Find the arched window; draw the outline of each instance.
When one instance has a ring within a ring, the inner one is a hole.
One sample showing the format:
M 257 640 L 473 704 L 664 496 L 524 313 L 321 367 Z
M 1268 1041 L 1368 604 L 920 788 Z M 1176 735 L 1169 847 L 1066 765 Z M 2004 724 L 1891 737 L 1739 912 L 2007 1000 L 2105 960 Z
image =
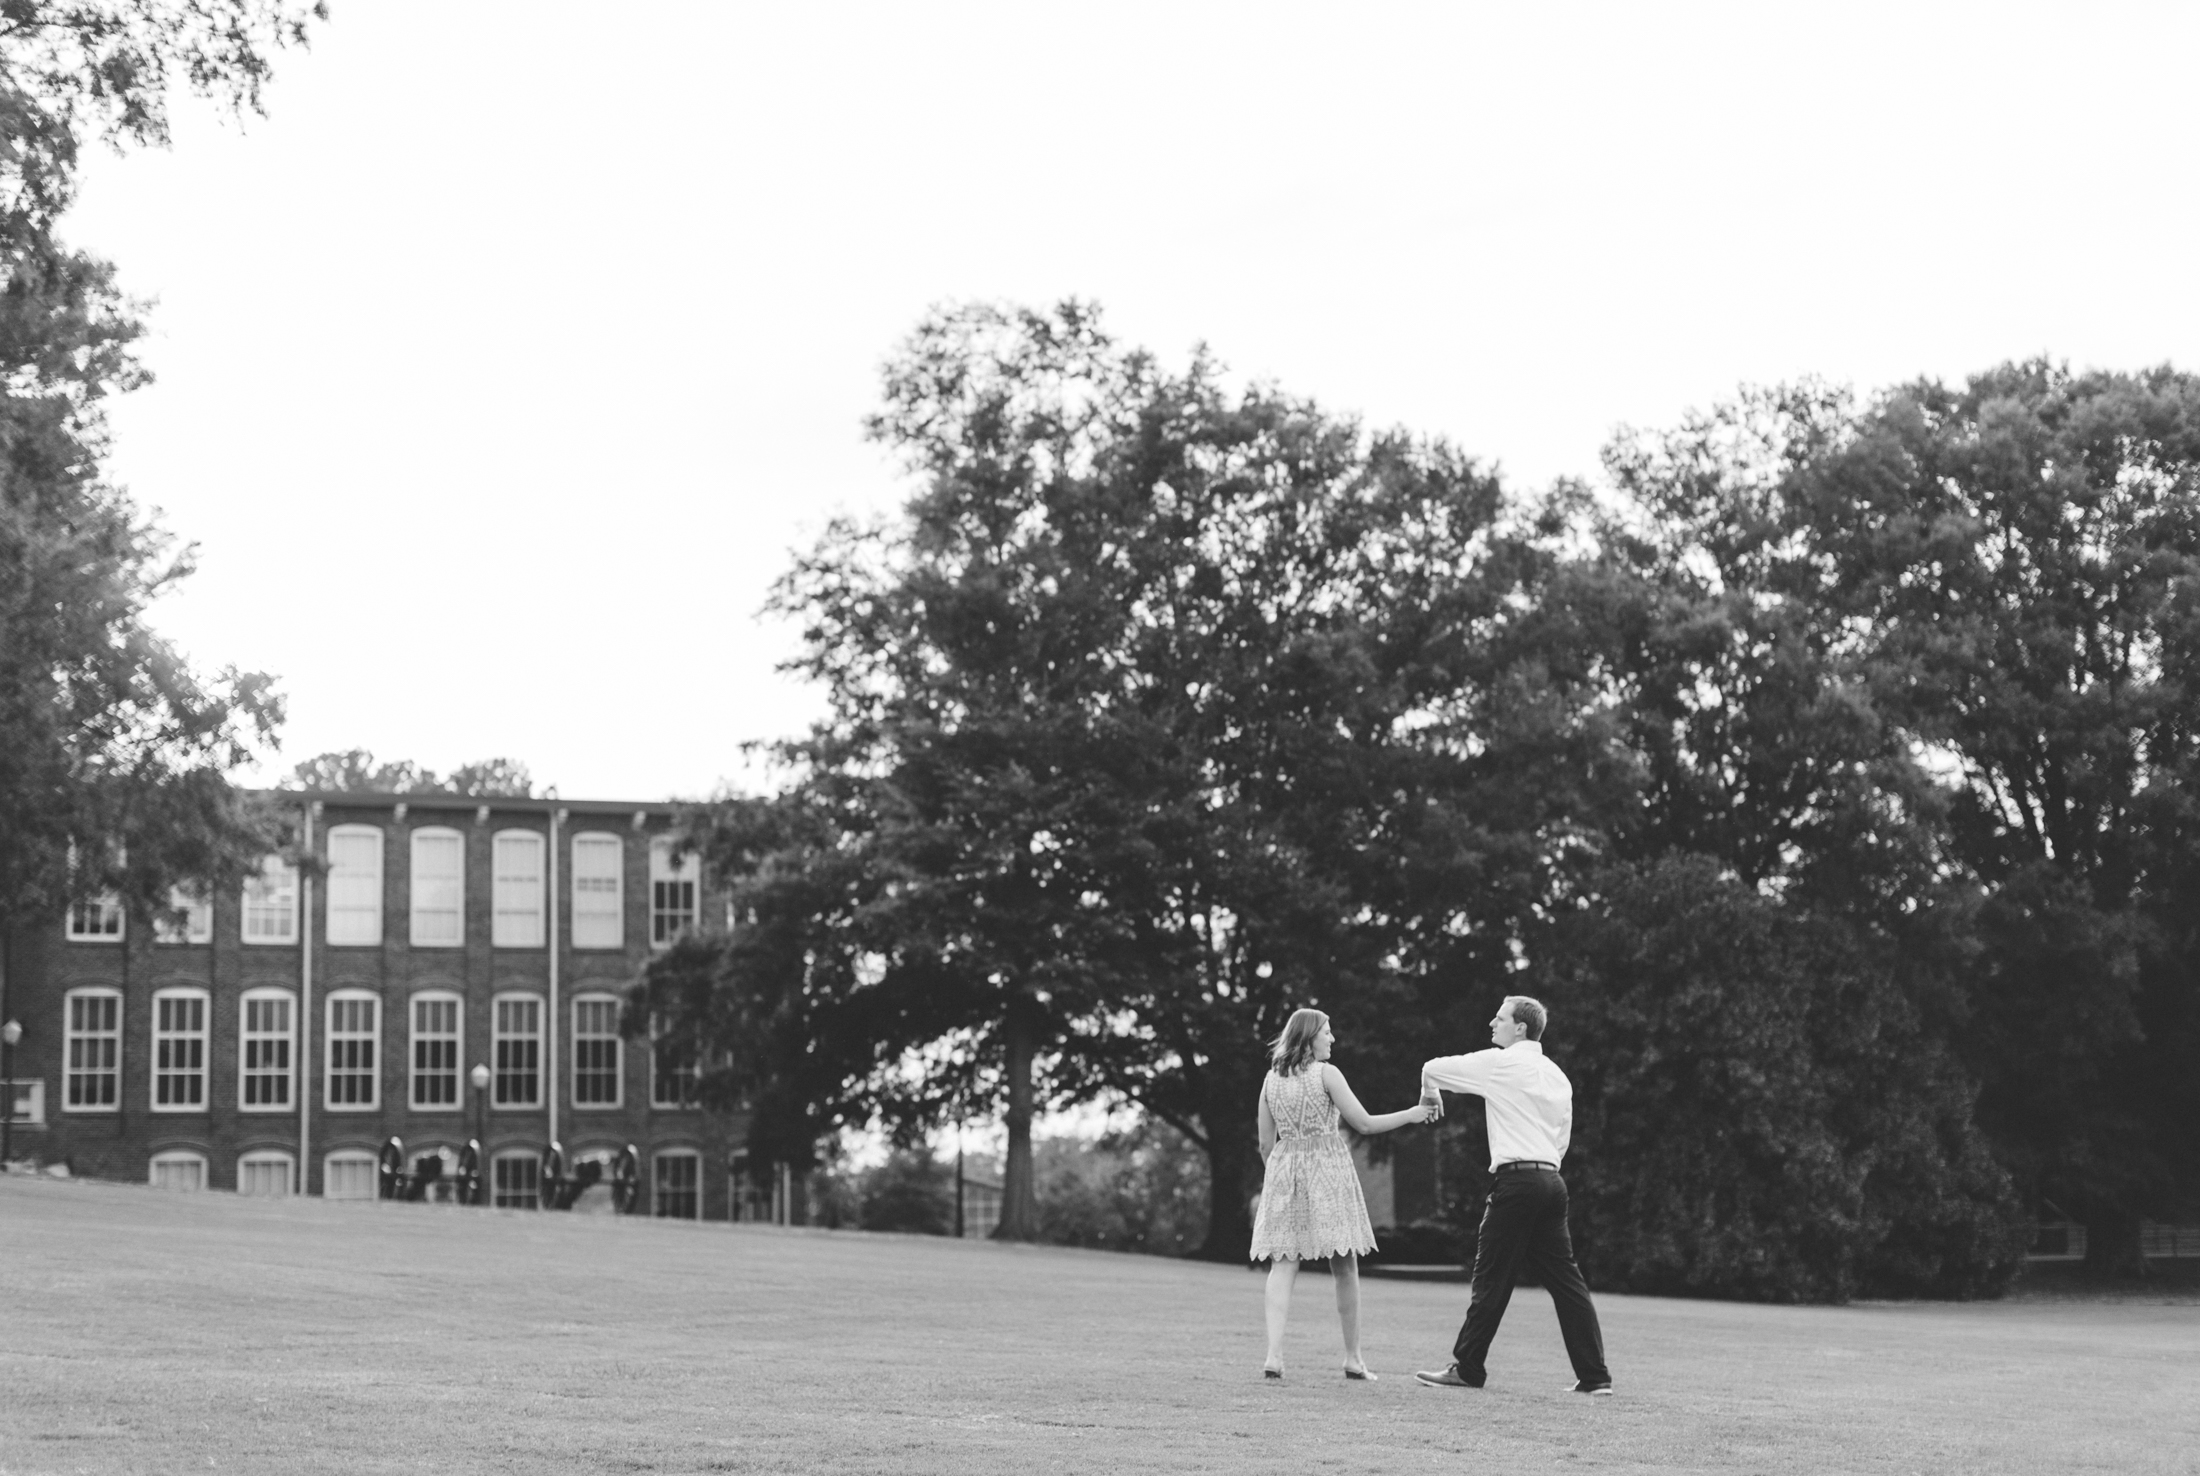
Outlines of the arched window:
M 513 829 L 497 832 L 492 841 L 493 891 L 492 945 L 499 948 L 540 948 L 544 941 L 544 862 L 546 847 L 544 836 L 532 830 Z
M 623 949 L 623 843 L 618 835 L 605 832 L 578 832 L 572 839 L 572 946 L 576 949 Z
M 377 1155 L 366 1150 L 353 1148 L 331 1151 L 324 1159 L 323 1197 L 332 1200 L 374 1200 L 379 1193 Z
M 411 1056 L 410 1061 L 410 1105 L 417 1110 L 457 1109 L 460 1105 L 460 1085 L 463 1056 L 463 1004 L 459 995 L 446 991 L 421 991 L 410 999 Z
M 620 1003 L 617 997 L 606 994 L 583 994 L 573 999 L 572 1098 L 575 1107 L 615 1108 L 622 1104 L 622 1044 L 618 1030 Z
M 204 1112 L 207 1108 L 207 1051 L 209 995 L 196 987 L 157 990 L 153 997 L 152 1111 L 161 1112 Z
M 421 827 L 411 833 L 411 908 L 410 941 L 414 947 L 457 947 L 463 945 L 464 875 L 464 839 L 457 830 L 444 827 Z
M 278 856 L 264 857 L 260 873 L 246 882 L 242 899 L 241 933 L 243 943 L 259 945 L 293 945 L 298 939 L 297 901 L 298 897 L 298 870 Z
M 240 1000 L 239 1109 L 251 1112 L 290 1111 L 294 1104 L 295 1002 L 288 990 L 260 988 L 247 991 Z
M 279 1198 L 292 1194 L 296 1160 L 288 1153 L 276 1150 L 256 1150 L 241 1155 L 237 1163 L 236 1192 L 245 1196 Z
M 332 992 L 327 1001 L 325 1091 L 326 1108 L 333 1112 L 373 1110 L 378 1106 L 380 999 L 367 991 L 349 989 Z
M 536 1108 L 542 1104 L 542 1046 L 543 1002 L 541 996 L 524 993 L 499 994 L 492 1000 L 493 1105 L 500 1108 Z
M 207 1160 L 202 1153 L 184 1150 L 171 1150 L 154 1155 L 149 1162 L 149 1183 L 156 1188 L 199 1192 L 207 1187 Z
M 651 1213 L 656 1217 L 699 1219 L 701 1196 L 700 1173 L 700 1154 L 692 1149 L 669 1149 L 656 1152 L 653 1161 L 652 1196 Z
M 121 994 L 113 988 L 96 987 L 70 990 L 64 998 L 64 1110 L 74 1112 L 114 1112 L 119 1110 L 121 1023 Z
M 383 939 L 384 833 L 379 826 L 349 824 L 333 827 L 327 835 L 327 942 L 333 946 L 379 946 Z

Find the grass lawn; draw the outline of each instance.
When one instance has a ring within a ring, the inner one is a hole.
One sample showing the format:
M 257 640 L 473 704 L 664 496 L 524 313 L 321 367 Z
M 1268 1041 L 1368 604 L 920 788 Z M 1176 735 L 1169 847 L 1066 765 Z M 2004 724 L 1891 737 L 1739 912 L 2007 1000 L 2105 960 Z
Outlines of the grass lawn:
M 0 1179 L 0 1474 L 150 1472 L 1244 1471 L 2200 1472 L 2200 1308 L 2189 1293 L 2158 1300 L 1786 1308 L 1609 1296 L 1599 1300 L 1619 1397 L 1597 1401 L 1559 1393 L 1570 1378 L 1547 1297 L 1517 1293 L 1481 1392 L 1415 1386 L 1410 1370 L 1442 1363 L 1464 1306 L 1464 1286 L 1365 1282 L 1366 1351 L 1381 1383 L 1344 1383 L 1327 1280 L 1302 1277 L 1284 1384 L 1261 1381 L 1261 1278 L 1244 1270 L 1099 1253 L 891 1236 L 432 1207 L 162 1194 L 135 1186 Z

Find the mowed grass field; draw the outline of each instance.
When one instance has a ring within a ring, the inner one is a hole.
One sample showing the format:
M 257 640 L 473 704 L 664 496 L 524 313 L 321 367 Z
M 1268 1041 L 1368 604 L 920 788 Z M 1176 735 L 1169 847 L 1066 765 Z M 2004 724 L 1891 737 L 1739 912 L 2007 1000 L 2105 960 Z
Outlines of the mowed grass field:
M 0 1472 L 970 1472 L 1946 1472 L 2200 1472 L 2200 1306 L 2179 1300 L 1785 1308 L 1611 1296 L 1599 1300 L 1619 1396 L 1598 1401 L 1560 1393 L 1569 1378 L 1548 1298 L 1531 1288 L 1516 1294 L 1483 1392 L 1420 1388 L 1409 1371 L 1442 1363 L 1464 1305 L 1464 1285 L 1365 1282 L 1366 1353 L 1381 1383 L 1343 1382 L 1328 1280 L 1302 1277 L 1284 1384 L 1262 1382 L 1261 1278 L 1242 1269 L 1098 1253 L 896 1236 L 445 1208 L 164 1194 L 133 1186 L 0 1179 Z

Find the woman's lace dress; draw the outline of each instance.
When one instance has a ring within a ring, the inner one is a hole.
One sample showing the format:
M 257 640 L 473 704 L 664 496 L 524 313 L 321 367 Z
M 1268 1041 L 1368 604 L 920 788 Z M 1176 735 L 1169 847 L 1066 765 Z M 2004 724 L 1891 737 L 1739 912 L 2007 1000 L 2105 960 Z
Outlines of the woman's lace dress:
M 1287 1077 L 1268 1072 L 1262 1090 L 1277 1129 L 1277 1139 L 1267 1162 L 1262 1198 L 1253 1229 L 1250 1259 L 1323 1259 L 1336 1254 L 1373 1252 L 1376 1245 L 1361 1187 L 1337 1109 L 1325 1089 L 1319 1064 Z

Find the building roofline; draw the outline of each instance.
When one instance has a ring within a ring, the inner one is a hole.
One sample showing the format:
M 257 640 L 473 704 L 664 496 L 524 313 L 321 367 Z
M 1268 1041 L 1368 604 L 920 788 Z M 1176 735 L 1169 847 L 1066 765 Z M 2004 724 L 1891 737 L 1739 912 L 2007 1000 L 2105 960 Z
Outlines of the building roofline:
M 670 800 L 567 799 L 562 797 L 468 796 L 444 793 L 273 788 L 251 791 L 276 801 L 317 802 L 330 807 L 393 808 L 399 805 L 418 810 L 477 810 L 485 806 L 494 811 L 548 813 L 560 809 L 579 813 L 630 815 L 638 811 L 671 816 L 691 801 Z

